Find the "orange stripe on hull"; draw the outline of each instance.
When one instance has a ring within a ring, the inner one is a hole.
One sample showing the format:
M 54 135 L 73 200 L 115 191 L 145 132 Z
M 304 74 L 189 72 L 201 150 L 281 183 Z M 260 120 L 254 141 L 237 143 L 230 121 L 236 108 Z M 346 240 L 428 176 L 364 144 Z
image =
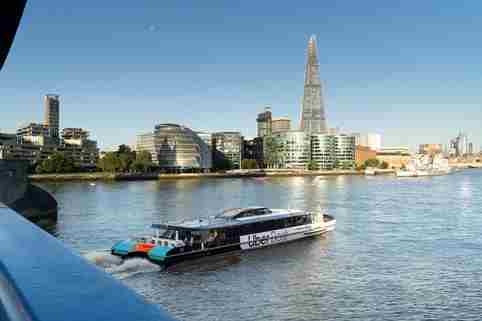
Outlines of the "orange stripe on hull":
M 135 251 L 138 252 L 142 252 L 146 253 L 150 251 L 154 246 L 155 248 L 155 244 L 147 243 L 138 243 L 135 248 Z

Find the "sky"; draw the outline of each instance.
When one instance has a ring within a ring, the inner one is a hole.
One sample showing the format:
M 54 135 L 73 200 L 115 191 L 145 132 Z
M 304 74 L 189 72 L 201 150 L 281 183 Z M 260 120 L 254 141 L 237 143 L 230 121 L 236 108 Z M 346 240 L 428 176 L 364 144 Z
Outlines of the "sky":
M 413 149 L 420 143 L 446 143 L 462 129 L 478 149 L 482 142 L 482 18 L 482 1 L 413 0 L 331 1 L 308 0 L 300 1 L 208 0 L 67 1 L 63 0 L 32 1 L 28 3 L 9 58 L 0 75 L 0 130 L 13 132 L 20 123 L 43 120 L 43 96 L 48 93 L 61 94 L 61 127 L 82 127 L 89 130 L 102 149 L 125 143 L 134 144 L 137 134 L 149 132 L 159 123 L 180 123 L 199 130 L 240 130 L 247 138 L 256 136 L 256 115 L 267 105 L 271 105 L 274 116 L 290 116 L 294 128 L 299 126 L 307 41 L 312 33 L 317 36 L 321 78 L 324 84 L 326 112 L 329 127 L 339 127 L 348 132 L 381 133 L 383 146 L 408 146 Z

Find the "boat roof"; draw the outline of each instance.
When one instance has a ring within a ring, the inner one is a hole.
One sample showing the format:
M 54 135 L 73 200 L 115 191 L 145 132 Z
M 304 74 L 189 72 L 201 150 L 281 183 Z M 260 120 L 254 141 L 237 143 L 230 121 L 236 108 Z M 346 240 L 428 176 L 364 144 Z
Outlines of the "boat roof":
M 157 229 L 165 229 L 194 230 L 204 230 L 233 227 L 256 222 L 267 221 L 275 219 L 282 219 L 284 218 L 298 216 L 307 214 L 306 211 L 290 209 L 269 209 L 265 207 L 250 207 L 246 208 L 234 208 L 225 210 L 218 215 L 190 220 L 161 224 L 152 224 L 152 228 Z M 242 217 L 242 215 L 247 213 L 255 214 L 252 216 L 246 217 Z

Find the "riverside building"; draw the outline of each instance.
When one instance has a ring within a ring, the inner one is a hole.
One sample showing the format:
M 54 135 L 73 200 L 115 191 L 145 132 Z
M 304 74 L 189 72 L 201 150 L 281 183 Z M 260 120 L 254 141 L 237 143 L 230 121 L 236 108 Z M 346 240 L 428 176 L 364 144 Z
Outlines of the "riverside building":
M 265 147 L 267 151 L 272 154 L 276 154 L 271 156 L 274 167 L 297 169 L 305 169 L 311 159 L 311 139 L 310 134 L 303 131 L 299 130 L 297 131 L 282 132 L 274 136 L 276 147 L 271 148 L 269 147 Z
M 337 168 L 351 168 L 355 166 L 355 137 L 351 135 L 339 134 L 341 135 L 331 135 L 319 133 L 310 134 L 300 130 L 286 132 L 274 135 L 277 150 L 274 151 L 268 147 L 264 147 L 272 153 L 277 153 L 277 155 L 271 155 L 277 165 L 273 167 L 300 169 L 307 169 L 310 162 L 314 162 L 319 170 L 331 170 Z
M 273 118 L 272 121 L 272 134 L 282 133 L 283 132 L 287 132 L 291 130 L 291 121 L 289 118 L 285 117 L 280 117 L 278 118 Z
M 345 169 L 354 167 L 355 165 L 356 148 L 355 147 L 355 136 L 343 134 L 338 135 L 334 136 L 335 141 L 336 165 L 337 168 L 345 168 Z
M 89 139 L 89 132 L 81 128 L 66 128 L 62 130 L 62 138 L 60 148 L 60 150 L 71 157 L 76 165 L 82 168 L 86 168 L 95 169 L 97 161 L 99 157 L 99 150 L 96 141 Z
M 268 105 L 263 113 L 258 114 L 256 121 L 257 121 L 257 136 L 263 138 L 261 137 L 270 136 L 272 133 L 272 114 L 271 109 Z
M 422 144 L 420 145 L 419 146 L 419 154 L 428 155 L 432 155 L 441 154 L 443 151 L 443 146 L 440 144 Z
M 381 150 L 381 146 L 382 144 L 381 139 L 381 135 L 380 134 L 370 133 L 366 134 L 362 134 L 356 133 L 358 134 L 354 134 L 355 138 L 355 142 L 356 146 L 361 146 L 370 148 L 372 150 L 377 152 Z
M 212 167 L 212 160 L 211 149 L 203 138 L 187 127 L 176 124 L 167 123 L 161 124 L 155 126 L 154 132 L 146 134 L 139 135 L 137 139 L 137 146 L 136 148 L 138 152 L 145 151 L 151 153 L 153 162 L 157 162 L 162 170 L 178 172 L 201 171 L 209 171 Z
M 228 160 L 231 164 L 233 168 L 239 169 L 241 165 L 241 161 L 243 156 L 243 138 L 240 132 L 223 131 L 225 132 L 219 132 L 213 133 L 213 150 L 215 161 L 218 161 L 223 159 Z
M 311 134 L 311 140 L 312 160 L 316 163 L 318 168 L 324 170 L 329 170 L 335 168 L 337 159 L 336 144 L 337 142 L 334 135 L 318 134 Z
M 269 114 L 271 122 L 271 136 L 265 135 L 265 131 L 259 129 L 267 126 L 260 126 L 260 122 L 264 122 L 263 114 L 258 115 L 258 134 L 257 141 L 258 150 L 262 150 L 264 162 L 267 167 L 302 169 L 307 169 L 313 162 L 319 169 L 328 170 L 336 168 L 351 168 L 355 166 L 355 135 L 340 134 L 338 130 L 329 131 L 326 120 L 324 103 L 322 95 L 322 88 L 319 73 L 319 67 L 315 37 L 311 36 L 308 45 L 304 84 L 304 92 L 302 104 L 300 130 L 292 130 L 289 118 L 272 118 L 271 111 Z
M 97 142 L 89 139 L 89 133 L 81 128 L 67 128 L 62 131 L 62 138 L 59 132 L 60 125 L 59 118 L 60 110 L 59 95 L 46 95 L 44 104 L 45 112 L 44 124 L 32 122 L 22 126 L 17 129 L 15 141 L 11 139 L 7 142 L 3 142 L 0 147 L 0 159 L 21 160 L 27 160 L 33 165 L 37 164 L 48 158 L 57 152 L 64 153 L 66 157 L 71 158 L 77 167 L 91 169 L 95 168 L 99 153 L 97 146 Z
M 49 132 L 49 136 L 55 139 L 59 139 L 60 117 L 60 95 L 54 95 L 50 94 L 45 96 L 44 100 L 45 108 L 45 114 L 44 125 L 48 128 Z

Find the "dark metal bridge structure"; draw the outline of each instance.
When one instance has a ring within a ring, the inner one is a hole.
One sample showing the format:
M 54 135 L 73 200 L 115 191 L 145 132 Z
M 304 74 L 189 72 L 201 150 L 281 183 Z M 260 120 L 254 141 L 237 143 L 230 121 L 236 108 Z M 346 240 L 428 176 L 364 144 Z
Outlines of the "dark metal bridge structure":
M 139 295 L 108 274 L 86 261 L 83 257 L 74 253 L 58 240 L 4 204 L 9 203 L 21 193 L 21 188 L 27 179 L 11 168 L 0 167 L 0 321 L 80 321 L 93 320 L 106 321 L 110 320 L 121 321 L 167 321 L 175 320 L 156 305 L 148 303 Z M 12 43 L 27 0 L 8 0 L 0 2 L 0 72 L 3 66 Z

